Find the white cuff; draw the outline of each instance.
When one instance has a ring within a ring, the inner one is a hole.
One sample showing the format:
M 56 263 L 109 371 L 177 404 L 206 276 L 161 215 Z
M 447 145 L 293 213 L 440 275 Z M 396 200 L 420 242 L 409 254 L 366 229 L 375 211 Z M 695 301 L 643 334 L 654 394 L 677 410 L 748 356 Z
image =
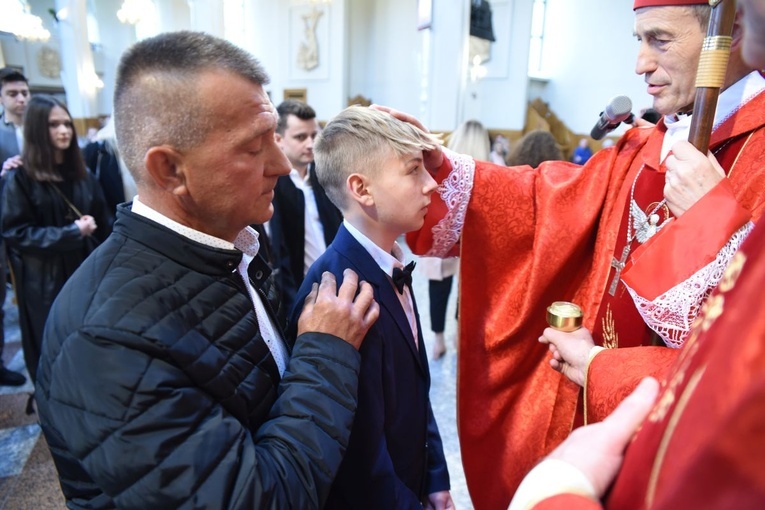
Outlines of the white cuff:
M 510 504 L 508 510 L 527 510 L 543 500 L 558 494 L 571 493 L 591 498 L 595 500 L 596 496 L 595 490 L 588 478 L 578 469 L 571 464 L 562 460 L 549 458 L 544 460 L 530 471 L 523 480 Z

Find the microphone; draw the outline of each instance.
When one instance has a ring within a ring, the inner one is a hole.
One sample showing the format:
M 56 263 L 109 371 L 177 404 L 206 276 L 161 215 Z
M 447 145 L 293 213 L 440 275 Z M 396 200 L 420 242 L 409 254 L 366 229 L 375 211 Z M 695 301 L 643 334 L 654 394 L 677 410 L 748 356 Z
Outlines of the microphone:
M 626 96 L 617 96 L 612 99 L 601 114 L 596 124 L 592 129 L 590 135 L 593 139 L 600 140 L 616 128 L 619 124 L 627 119 L 631 115 L 632 103 L 630 99 Z

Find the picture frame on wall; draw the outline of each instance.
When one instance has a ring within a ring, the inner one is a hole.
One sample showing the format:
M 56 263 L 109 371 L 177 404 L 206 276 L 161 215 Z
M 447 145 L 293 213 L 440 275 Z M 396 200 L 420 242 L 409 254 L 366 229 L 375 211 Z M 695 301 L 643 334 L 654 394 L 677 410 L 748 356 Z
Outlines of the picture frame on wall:
M 296 100 L 307 104 L 307 89 L 303 88 L 296 88 L 294 89 L 283 89 L 283 100 Z
M 431 28 L 432 24 L 432 0 L 418 0 L 418 10 L 417 29 L 422 30 Z

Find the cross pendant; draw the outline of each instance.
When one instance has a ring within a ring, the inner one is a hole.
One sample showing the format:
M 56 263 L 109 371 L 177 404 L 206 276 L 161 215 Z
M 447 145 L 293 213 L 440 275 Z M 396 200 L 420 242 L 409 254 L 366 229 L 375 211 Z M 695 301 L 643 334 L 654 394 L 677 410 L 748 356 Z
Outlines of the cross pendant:
M 630 250 L 630 245 L 628 242 L 624 247 L 621 258 L 622 259 L 618 260 L 614 257 L 612 259 L 611 266 L 616 270 L 608 291 L 611 296 L 615 295 L 621 273 L 625 266 Z

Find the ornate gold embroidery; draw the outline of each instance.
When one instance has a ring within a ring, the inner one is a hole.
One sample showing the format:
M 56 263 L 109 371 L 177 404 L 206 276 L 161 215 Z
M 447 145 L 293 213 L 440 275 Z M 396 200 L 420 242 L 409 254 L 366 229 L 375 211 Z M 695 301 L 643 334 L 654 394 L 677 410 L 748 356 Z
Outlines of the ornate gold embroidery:
M 657 454 L 649 479 L 646 495 L 646 507 L 651 507 L 654 499 L 663 461 L 667 451 L 671 439 L 687 404 L 694 392 L 705 371 L 706 365 L 698 369 L 691 377 L 685 389 L 682 394 L 666 428 L 657 452 Z
M 686 344 L 685 351 L 687 354 L 681 362 L 679 367 L 671 379 L 667 384 L 659 399 L 649 415 L 648 420 L 651 422 L 658 422 L 663 420 L 666 416 L 669 410 L 675 401 L 677 389 L 683 381 L 691 360 L 699 347 L 697 343 L 690 345 Z
M 726 269 L 724 274 L 719 284 L 719 291 L 723 293 L 727 292 L 734 287 L 746 261 L 746 255 L 739 250 L 734 256 Z
M 720 294 L 709 296 L 702 306 L 700 314 L 703 318 L 700 324 L 697 325 L 701 331 L 707 331 L 722 313 L 724 305 L 724 296 Z
M 607 308 L 605 316 L 602 320 L 603 343 L 603 347 L 608 348 L 618 348 L 618 334 L 615 330 L 615 324 L 613 318 L 612 312 L 610 308 L 610 304 L 607 304 Z

